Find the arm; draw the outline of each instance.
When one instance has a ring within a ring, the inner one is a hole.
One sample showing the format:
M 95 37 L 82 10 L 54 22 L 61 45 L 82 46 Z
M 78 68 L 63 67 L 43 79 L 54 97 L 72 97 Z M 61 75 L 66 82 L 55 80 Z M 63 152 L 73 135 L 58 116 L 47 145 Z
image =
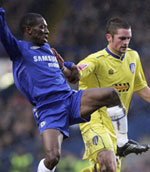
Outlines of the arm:
M 60 54 L 53 48 L 52 49 L 52 50 L 58 61 L 60 68 L 64 74 L 66 78 L 67 78 L 69 82 L 74 84 L 79 81 L 80 77 L 80 73 L 77 66 L 72 62 L 64 62 L 64 61 Z
M 137 94 L 146 101 L 149 102 L 150 102 L 150 89 L 147 85 L 147 87 L 145 87 L 142 89 L 138 91 L 136 91 Z
M 81 79 L 86 80 L 88 79 L 91 74 L 95 72 L 98 67 L 99 69 L 99 64 L 98 60 L 95 56 L 91 55 L 90 55 L 78 63 L 78 67 L 80 71 L 81 77 Z
M 77 66 L 77 64 L 76 66 L 73 62 L 71 69 L 70 68 L 71 72 L 69 76 L 68 75 L 68 80 L 69 82 L 74 84 L 78 82 L 80 79 L 80 72 Z
M 73 63 L 72 62 L 72 66 L 68 68 L 67 64 L 66 66 L 67 62 L 65 62 L 63 67 L 61 69 L 65 76 L 68 80 L 69 82 L 73 84 L 77 83 L 80 79 L 80 73 L 78 68 L 77 65 L 76 65 Z
M 4 47 L 9 55 L 11 59 L 14 58 L 16 58 L 18 55 L 19 51 L 18 44 L 18 40 L 13 36 L 8 27 L 6 22 L 5 11 L 3 8 L 0 8 L 0 40 L 2 43 Z
M 147 84 L 144 74 L 140 60 L 138 53 L 137 55 L 135 53 L 135 57 L 137 56 L 137 62 L 135 74 L 134 88 L 134 92 L 136 92 L 139 96 L 145 100 L 145 101 L 150 102 L 150 89 Z

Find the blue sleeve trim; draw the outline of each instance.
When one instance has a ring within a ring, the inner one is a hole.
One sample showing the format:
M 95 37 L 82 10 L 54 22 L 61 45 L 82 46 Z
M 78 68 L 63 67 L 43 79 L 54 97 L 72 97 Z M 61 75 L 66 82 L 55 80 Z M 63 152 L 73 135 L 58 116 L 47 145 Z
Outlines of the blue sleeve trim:
M 71 69 L 74 63 L 72 62 L 64 62 L 64 66 L 68 68 L 69 69 Z

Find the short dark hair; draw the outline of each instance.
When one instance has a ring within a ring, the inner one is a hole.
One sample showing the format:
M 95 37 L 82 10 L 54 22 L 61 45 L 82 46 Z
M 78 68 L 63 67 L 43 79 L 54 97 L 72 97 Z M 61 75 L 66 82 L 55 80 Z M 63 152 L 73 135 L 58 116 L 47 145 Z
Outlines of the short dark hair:
M 118 17 L 112 17 L 114 18 L 110 18 L 107 23 L 106 28 L 106 33 L 108 33 L 112 35 L 112 36 L 118 31 L 116 30 L 122 28 L 125 29 L 130 29 L 131 27 L 127 21 L 122 18 Z
M 37 18 L 41 18 L 43 17 L 39 14 L 35 13 L 28 13 L 21 19 L 20 24 L 20 29 L 23 34 L 25 29 L 27 26 L 35 26 L 37 23 Z

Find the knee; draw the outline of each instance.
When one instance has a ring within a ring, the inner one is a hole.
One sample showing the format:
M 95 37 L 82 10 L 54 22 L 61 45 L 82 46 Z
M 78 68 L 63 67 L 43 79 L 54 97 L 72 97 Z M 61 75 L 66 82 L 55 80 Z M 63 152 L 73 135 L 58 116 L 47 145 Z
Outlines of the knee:
M 115 98 L 118 97 L 118 93 L 116 89 L 112 87 L 110 88 L 111 94 L 110 95 L 113 100 Z
M 106 151 L 108 150 L 100 152 L 98 154 L 97 160 L 100 166 L 100 171 L 103 172 L 115 172 L 117 168 L 117 164 L 116 159 L 114 152 L 110 151 Z
M 100 171 L 103 172 L 115 172 L 117 168 L 117 166 L 116 162 L 114 162 L 108 161 L 107 163 L 103 162 L 100 163 Z
M 47 150 L 46 153 L 45 162 L 46 166 L 50 169 L 52 169 L 58 164 L 60 157 L 60 152 L 57 150 L 53 149 L 51 150 Z
M 109 99 L 110 99 L 113 105 L 117 105 L 121 103 L 121 101 L 117 91 L 115 88 L 111 87 L 110 90 L 110 95 Z
M 117 167 L 116 163 L 110 163 L 109 165 L 108 163 L 107 170 L 106 171 L 109 172 L 115 172 Z M 102 170 L 102 172 L 103 172 L 103 171 Z M 105 172 L 105 171 L 104 171 L 104 172 Z

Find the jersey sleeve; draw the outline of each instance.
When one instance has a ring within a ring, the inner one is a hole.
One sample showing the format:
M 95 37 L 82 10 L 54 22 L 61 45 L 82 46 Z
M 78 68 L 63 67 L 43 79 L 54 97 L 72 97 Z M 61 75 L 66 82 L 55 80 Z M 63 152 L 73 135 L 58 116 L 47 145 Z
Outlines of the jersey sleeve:
M 18 54 L 20 54 L 18 42 L 19 42 L 12 34 L 9 29 L 6 22 L 5 11 L 3 8 L 0 8 L 0 40 L 2 43 L 6 51 L 10 57 L 11 59 L 12 60 L 18 56 L 21 56 Z
M 78 63 L 78 65 L 77 65 L 80 71 L 81 76 L 81 80 L 84 79 L 88 78 L 89 76 L 90 75 L 96 71 L 98 67 L 99 63 L 98 64 L 98 59 L 94 56 L 90 55 L 92 56 L 89 56 Z
M 141 63 L 139 56 L 138 55 L 137 64 L 136 71 L 135 76 L 136 74 L 135 78 L 134 91 L 137 91 L 142 89 L 147 86 L 147 84 L 144 74 Z
M 64 62 L 64 66 L 68 68 L 69 69 L 71 69 L 74 64 L 75 63 L 71 62 L 67 61 L 69 62 Z

